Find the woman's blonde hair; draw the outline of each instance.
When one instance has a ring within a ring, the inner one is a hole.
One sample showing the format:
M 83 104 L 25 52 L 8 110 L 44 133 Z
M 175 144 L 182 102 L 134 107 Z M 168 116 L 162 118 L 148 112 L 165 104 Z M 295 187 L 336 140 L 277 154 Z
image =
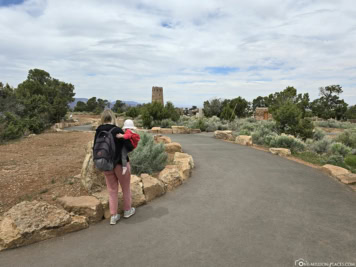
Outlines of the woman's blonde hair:
M 115 115 L 113 111 L 109 109 L 107 109 L 103 111 L 101 115 L 101 124 L 109 124 L 107 123 L 111 124 L 116 125 L 116 119 Z

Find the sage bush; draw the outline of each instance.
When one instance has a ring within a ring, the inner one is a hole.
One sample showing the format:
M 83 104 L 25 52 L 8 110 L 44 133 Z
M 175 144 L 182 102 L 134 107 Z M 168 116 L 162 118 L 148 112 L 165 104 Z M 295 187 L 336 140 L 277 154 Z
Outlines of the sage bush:
M 142 173 L 146 173 L 151 174 L 163 170 L 167 163 L 168 156 L 162 143 L 156 144 L 152 135 L 144 132 L 140 132 L 140 140 L 137 147 L 130 154 L 130 162 L 133 175 L 134 174 L 139 175 Z

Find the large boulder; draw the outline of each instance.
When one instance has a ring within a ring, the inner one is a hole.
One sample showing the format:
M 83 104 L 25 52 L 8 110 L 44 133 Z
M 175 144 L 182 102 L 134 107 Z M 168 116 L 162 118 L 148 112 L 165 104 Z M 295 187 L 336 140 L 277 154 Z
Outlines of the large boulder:
M 173 154 L 177 152 L 182 152 L 182 148 L 180 144 L 175 142 L 173 142 L 165 144 L 165 149 L 166 153 L 171 153 Z
M 82 216 L 72 216 L 69 212 L 44 202 L 34 201 L 31 202 L 25 201 L 16 205 L 6 212 L 0 220 L 0 251 L 4 249 L 17 247 L 29 244 L 61 235 L 65 233 L 76 231 L 88 227 L 88 223 L 86 218 Z
M 233 134 L 232 136 L 232 131 L 228 130 L 224 131 L 215 131 L 214 134 L 215 138 L 220 139 L 233 141 L 234 139 Z
M 323 165 L 322 170 L 331 175 L 335 177 L 342 175 L 345 175 L 350 173 L 350 171 L 344 168 L 336 166 L 329 164 L 325 164 L 327 165 Z
M 103 208 L 101 203 L 96 197 L 90 196 L 86 196 L 74 197 L 64 196 L 66 197 L 59 198 L 58 201 L 64 208 L 66 210 L 69 212 L 73 212 L 77 215 L 84 216 L 88 218 L 89 223 L 94 223 L 99 221 L 102 220 L 103 216 Z
M 186 134 L 190 133 L 190 129 L 184 126 L 172 126 L 172 130 L 173 134 Z
M 269 150 L 272 154 L 282 156 L 287 156 L 291 155 L 291 151 L 289 149 L 283 148 L 270 148 Z
M 186 153 L 176 152 L 174 155 L 174 162 L 183 161 L 188 161 L 192 169 L 193 167 L 194 169 L 194 164 L 193 157 L 190 155 Z
M 167 191 L 171 191 L 176 187 L 182 184 L 182 179 L 180 171 L 177 165 L 167 165 L 160 173 L 158 179 L 163 182 L 165 186 Z
M 93 160 L 93 153 L 92 149 L 93 145 L 93 141 L 90 141 L 87 146 L 86 151 L 86 155 L 82 166 L 81 175 L 81 180 L 82 184 L 87 191 L 91 193 L 98 192 L 100 192 L 102 189 L 106 187 L 105 178 L 104 174 L 100 171 L 95 168 Z
M 248 146 L 252 146 L 252 136 L 242 135 L 240 135 L 236 137 L 235 143 L 242 145 Z
M 154 138 L 155 143 L 161 143 L 166 144 L 171 143 L 171 138 L 158 134 L 160 135 L 155 135 Z
M 337 179 L 343 183 L 346 184 L 350 185 L 352 184 L 356 184 L 356 174 L 354 173 L 347 173 L 349 174 L 345 174 L 337 176 Z
M 174 156 L 174 160 L 173 161 L 175 165 L 177 165 L 181 174 L 181 177 L 183 182 L 191 176 L 192 168 L 194 168 L 194 162 L 192 156 L 188 154 L 184 153 L 176 152 Z
M 172 161 L 174 158 L 174 154 L 177 152 L 182 152 L 182 148 L 180 144 L 175 142 L 173 142 L 171 143 L 165 144 L 165 150 L 168 156 L 168 161 Z
M 102 191 L 93 193 L 92 195 L 100 201 L 101 205 L 102 205 L 104 218 L 110 218 L 111 214 L 110 215 L 109 202 L 109 195 L 107 189 L 103 189 Z
M 356 174 L 352 173 L 348 170 L 344 168 L 328 164 L 327 164 L 322 167 L 322 169 L 323 171 L 338 179 L 340 181 L 345 184 L 355 184 L 356 182 Z
M 164 194 L 165 194 L 165 187 L 162 181 L 159 180 L 153 177 L 148 174 L 141 174 L 142 181 L 143 185 L 143 191 L 147 202 L 148 202 Z

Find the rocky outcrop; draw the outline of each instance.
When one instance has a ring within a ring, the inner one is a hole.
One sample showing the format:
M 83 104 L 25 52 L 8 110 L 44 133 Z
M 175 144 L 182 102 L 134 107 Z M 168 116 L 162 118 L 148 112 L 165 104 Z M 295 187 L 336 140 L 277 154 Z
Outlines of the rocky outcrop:
M 232 131 L 228 130 L 226 131 L 215 131 L 214 133 L 214 137 L 218 139 L 220 139 L 234 141 L 234 138 L 232 134 Z
M 171 139 L 169 137 L 161 135 L 160 133 L 159 135 L 155 135 L 154 138 L 155 143 L 161 143 L 166 144 L 171 143 Z
M 98 192 L 102 190 L 102 189 L 106 187 L 104 174 L 100 171 L 95 168 L 93 160 L 93 154 L 92 149 L 93 145 L 93 141 L 90 141 L 87 146 L 86 151 L 86 155 L 82 166 L 81 175 L 81 180 L 82 184 L 86 190 L 90 193 Z
M 88 227 L 88 223 L 86 218 L 82 216 L 77 216 L 57 207 L 44 202 L 34 201 L 30 202 L 24 201 L 13 207 L 0 218 L 0 250 L 22 246 L 61 235 L 65 233 L 76 231 Z
M 248 146 L 252 146 L 253 142 L 252 144 L 252 136 L 242 135 L 240 135 L 236 137 L 235 142 L 236 143 L 242 145 Z
M 182 184 L 182 179 L 180 171 L 177 165 L 167 165 L 160 173 L 158 179 L 163 182 L 166 188 L 166 191 L 171 191 L 176 187 Z
M 159 180 L 153 177 L 148 174 L 141 174 L 142 181 L 143 185 L 143 191 L 147 202 L 148 202 L 164 194 L 165 194 L 165 185 Z
M 78 215 L 88 218 L 89 223 L 94 223 L 99 221 L 102 220 L 103 216 L 103 208 L 101 202 L 96 198 L 92 196 L 86 196 L 74 197 L 64 196 L 66 197 L 59 198 L 58 201 L 68 212 L 72 212 Z
M 269 150 L 272 154 L 282 156 L 287 156 L 291 155 L 291 151 L 289 149 L 283 148 L 270 148 Z
M 351 185 L 352 184 L 356 184 L 356 174 L 352 173 L 348 170 L 341 167 L 336 166 L 328 164 L 327 164 L 322 167 L 322 169 L 323 171 L 336 178 L 341 182 L 345 184 Z

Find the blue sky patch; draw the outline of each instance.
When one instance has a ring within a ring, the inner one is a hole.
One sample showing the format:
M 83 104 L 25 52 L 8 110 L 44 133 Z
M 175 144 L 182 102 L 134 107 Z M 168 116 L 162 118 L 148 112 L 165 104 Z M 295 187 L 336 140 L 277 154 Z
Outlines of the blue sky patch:
M 169 29 L 173 28 L 173 27 L 172 23 L 167 21 L 163 21 L 162 23 L 161 21 L 161 26 L 165 28 L 169 28 Z
M 5 7 L 8 6 L 17 5 L 21 4 L 26 0 L 0 0 L 0 7 L 5 6 Z
M 217 67 L 206 67 L 205 70 L 206 71 L 210 73 L 210 74 L 227 75 L 231 73 L 236 72 L 240 70 L 238 67 L 219 67 L 215 66 Z

